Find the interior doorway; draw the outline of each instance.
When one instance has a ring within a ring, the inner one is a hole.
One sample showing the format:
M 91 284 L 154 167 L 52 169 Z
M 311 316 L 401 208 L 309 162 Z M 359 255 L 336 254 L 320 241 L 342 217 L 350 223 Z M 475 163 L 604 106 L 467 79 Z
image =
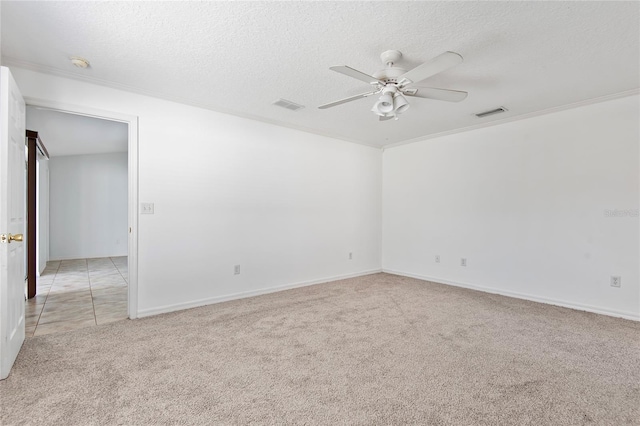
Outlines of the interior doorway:
M 38 158 L 38 201 L 37 262 L 39 274 L 36 297 L 27 300 L 27 336 L 70 330 L 135 317 L 137 312 L 137 249 L 135 228 L 137 223 L 137 118 L 83 108 L 49 104 L 36 100 L 27 100 L 27 129 L 38 131 L 49 151 L 50 159 Z

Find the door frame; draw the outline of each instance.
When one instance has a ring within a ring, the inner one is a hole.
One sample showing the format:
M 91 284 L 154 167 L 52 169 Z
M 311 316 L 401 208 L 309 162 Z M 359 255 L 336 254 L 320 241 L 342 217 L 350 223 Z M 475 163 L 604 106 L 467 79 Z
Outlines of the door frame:
M 133 115 L 58 102 L 24 96 L 25 102 L 27 106 L 42 108 L 79 115 L 121 122 L 128 124 L 128 221 L 129 225 L 128 242 L 128 317 L 135 320 L 138 316 L 138 201 L 138 160 L 139 156 L 138 149 L 138 117 Z

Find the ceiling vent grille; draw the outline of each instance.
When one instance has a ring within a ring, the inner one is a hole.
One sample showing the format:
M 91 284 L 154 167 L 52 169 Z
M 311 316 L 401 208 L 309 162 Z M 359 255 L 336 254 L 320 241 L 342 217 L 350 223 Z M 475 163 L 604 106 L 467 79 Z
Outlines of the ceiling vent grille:
M 304 106 L 281 98 L 272 103 L 275 105 L 289 110 L 296 111 L 302 109 Z
M 498 107 L 500 108 L 495 108 L 497 109 L 487 111 L 476 114 L 475 113 L 476 117 L 481 118 L 488 116 L 505 112 L 507 109 L 503 107 Z

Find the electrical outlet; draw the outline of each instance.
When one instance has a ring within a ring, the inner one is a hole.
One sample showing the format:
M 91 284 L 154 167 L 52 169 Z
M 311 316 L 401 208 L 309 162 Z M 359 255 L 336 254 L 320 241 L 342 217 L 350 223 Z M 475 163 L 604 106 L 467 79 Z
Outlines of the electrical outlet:
M 611 280 L 610 285 L 613 287 L 621 287 L 621 277 L 617 276 L 611 276 Z
M 440 263 L 440 255 L 436 255 L 435 258 L 435 263 Z
M 461 258 L 461 266 L 466 267 L 467 265 L 467 259 L 465 258 Z
M 349 258 L 348 256 L 349 260 L 351 260 L 353 259 L 353 255 L 352 252 L 349 252 Z
M 234 268 L 234 275 L 236 275 L 240 274 L 240 265 L 235 265 Z

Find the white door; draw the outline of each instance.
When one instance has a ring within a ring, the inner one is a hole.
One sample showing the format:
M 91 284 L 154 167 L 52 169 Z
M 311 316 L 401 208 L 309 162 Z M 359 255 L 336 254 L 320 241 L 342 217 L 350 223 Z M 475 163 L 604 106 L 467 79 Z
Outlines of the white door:
M 6 379 L 22 345 L 25 337 L 25 242 L 21 242 L 25 229 L 25 103 L 8 68 L 0 66 L 0 334 L 0 379 Z

